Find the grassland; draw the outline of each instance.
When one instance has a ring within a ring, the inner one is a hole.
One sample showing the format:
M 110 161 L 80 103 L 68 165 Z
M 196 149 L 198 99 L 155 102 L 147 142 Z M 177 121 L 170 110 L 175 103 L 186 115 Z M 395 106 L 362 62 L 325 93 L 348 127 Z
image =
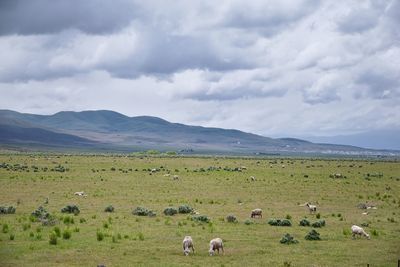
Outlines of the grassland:
M 86 156 L 26 155 L 5 155 L 0 155 L 0 164 L 4 163 L 0 171 L 0 205 L 12 205 L 16 207 L 16 214 L 0 214 L 0 266 L 96 266 L 101 263 L 110 266 L 367 266 L 395 266 L 400 256 L 400 161 L 299 159 L 191 158 L 167 157 Z M 306 217 L 312 222 L 317 221 L 316 215 L 310 215 L 303 205 L 307 201 L 317 204 L 319 216 L 327 222 L 325 227 L 316 229 L 321 235 L 322 241 L 308 241 L 303 238 L 312 228 L 299 226 L 299 221 Z M 191 215 L 166 216 L 161 212 L 168 206 L 177 207 L 182 204 L 188 204 L 212 219 L 210 223 L 198 223 L 191 220 Z M 57 217 L 58 223 L 54 226 L 42 226 L 40 222 L 31 221 L 30 214 L 41 205 Z M 208 257 L 208 241 L 215 237 L 221 237 L 225 244 L 225 255 Z M 361 226 L 362 222 L 368 224 L 364 229 L 371 234 L 371 240 L 363 239 L 352 240 L 349 229 L 353 223 Z M 182 256 L 181 241 L 186 234 L 194 238 L 196 253 L 188 257 Z M 71 239 L 58 238 L 57 246 L 49 244 L 49 236 L 56 226 L 62 231 L 70 229 Z M 141 217 L 132 215 L 132 210 L 138 206 L 144 206 L 157 212 L 156 217 Z M 268 218 L 291 218 L 292 227 L 283 227 L 267 225 Z M 77 204 L 81 212 L 76 216 L 63 214 L 59 210 L 69 204 Z M 251 219 L 252 224 L 245 225 L 253 208 L 263 208 L 263 219 Z M 299 244 L 285 245 L 278 242 L 286 232 L 298 239 Z M 358 209 L 357 204 L 366 202 L 375 204 L 377 209 L 368 210 L 369 215 L 361 215 L 365 210 Z M 238 219 L 239 223 L 229 223 L 225 219 L 228 214 L 234 214 Z M 85 198 L 73 195 L 74 191 L 84 191 L 89 195 Z M 116 210 L 112 213 L 104 212 L 105 207 L 111 204 Z M 347 178 L 329 178 L 331 173 L 340 173 Z M 97 241 L 97 231 L 106 235 L 102 241 Z M 66 217 L 74 218 L 74 223 L 64 223 Z M 246 170 L 234 171 L 237 167 L 245 166 Z M 149 169 L 160 169 L 150 175 Z M 179 180 L 173 180 L 172 175 L 179 175 Z M 250 176 L 254 176 L 257 181 L 251 181 Z

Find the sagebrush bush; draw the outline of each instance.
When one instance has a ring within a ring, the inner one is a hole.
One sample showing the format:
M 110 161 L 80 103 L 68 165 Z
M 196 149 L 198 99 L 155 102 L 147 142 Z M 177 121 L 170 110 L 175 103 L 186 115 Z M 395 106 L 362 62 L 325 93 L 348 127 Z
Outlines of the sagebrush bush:
M 270 219 L 268 222 L 269 225 L 274 226 L 290 226 L 292 225 L 290 220 L 284 219 Z
M 245 225 L 250 225 L 255 223 L 252 221 L 252 220 L 246 219 L 244 222 Z
M 61 209 L 62 214 L 63 213 L 73 213 L 74 215 L 78 215 L 80 212 L 79 207 L 76 205 L 68 205 Z
M 320 219 L 321 215 L 320 213 L 317 213 L 316 216 L 317 219 Z
M 106 212 L 110 212 L 110 213 L 114 212 L 114 207 L 111 205 L 110 205 L 106 207 L 104 211 Z
M 194 209 L 190 206 L 185 204 L 186 205 L 182 205 L 178 207 L 178 212 L 182 214 L 187 214 L 192 213 Z
M 280 243 L 285 244 L 294 244 L 298 243 L 298 240 L 295 240 L 294 237 L 293 238 L 290 234 L 286 233 L 282 238 L 280 241 Z
M 15 239 L 15 234 L 13 233 L 12 232 L 9 236 L 9 240 L 11 240 L 11 241 Z
M 325 220 L 319 220 L 319 221 L 312 223 L 312 224 L 311 226 L 315 228 L 320 228 L 324 226 L 325 226 Z
M 9 231 L 9 225 L 5 223 L 4 225 L 3 223 L 2 229 L 3 234 L 4 233 L 8 233 Z
M 320 235 L 316 230 L 312 229 L 305 237 L 306 240 L 321 240 Z
M 163 213 L 168 216 L 172 216 L 178 213 L 178 210 L 176 208 L 172 207 L 168 207 L 164 209 Z
M 300 226 L 310 226 L 310 222 L 306 219 L 304 219 L 306 218 L 302 219 L 299 223 Z
M 206 223 L 210 222 L 210 218 L 207 217 L 209 216 L 203 215 L 194 215 L 196 216 L 192 216 L 192 220 L 198 222 L 206 222 Z
M 238 221 L 235 215 L 230 214 L 230 216 L 229 214 L 226 218 L 227 222 L 233 223 L 237 223 Z
M 31 216 L 39 220 L 46 219 L 50 217 L 50 214 L 43 206 L 39 206 L 34 212 L 32 212 Z
M 16 208 L 12 206 L 0 206 L 0 214 L 14 214 L 16 210 Z
M 152 210 L 146 209 L 148 208 L 137 206 L 139 207 L 137 207 L 132 211 L 133 215 L 142 216 L 148 216 L 152 217 L 156 215 Z

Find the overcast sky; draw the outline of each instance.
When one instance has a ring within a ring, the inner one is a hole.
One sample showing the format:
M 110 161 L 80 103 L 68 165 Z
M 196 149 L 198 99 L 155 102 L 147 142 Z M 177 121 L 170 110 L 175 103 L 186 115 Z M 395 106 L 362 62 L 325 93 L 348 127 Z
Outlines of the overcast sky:
M 0 108 L 39 114 L 51 114 L 63 110 L 75 111 L 101 109 L 113 110 L 130 116 L 145 115 L 158 116 L 170 121 L 188 124 L 238 129 L 268 136 L 312 136 L 343 135 L 368 131 L 400 129 L 400 0 L 352 0 L 312 1 L 302 0 L 250 1 L 197 1 L 65 0 L 0 0 Z

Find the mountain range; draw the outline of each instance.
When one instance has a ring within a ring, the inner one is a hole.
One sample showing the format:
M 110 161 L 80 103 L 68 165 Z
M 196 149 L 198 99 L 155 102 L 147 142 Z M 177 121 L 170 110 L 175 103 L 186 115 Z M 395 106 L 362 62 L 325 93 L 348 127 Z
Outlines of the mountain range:
M 143 116 L 131 117 L 112 111 L 105 110 L 76 112 L 70 111 L 64 111 L 51 115 L 40 115 L 21 113 L 9 110 L 0 110 L 0 145 L 4 147 L 37 149 L 44 150 L 48 149 L 67 150 L 129 152 L 153 149 L 164 151 L 177 151 L 183 153 L 208 154 L 257 154 L 261 155 L 276 154 L 293 154 L 303 153 L 359 155 L 382 155 L 395 153 L 393 151 L 375 150 L 346 145 L 321 144 L 293 138 L 271 138 L 232 129 L 226 129 L 184 125 L 179 123 L 172 123 L 157 117 Z

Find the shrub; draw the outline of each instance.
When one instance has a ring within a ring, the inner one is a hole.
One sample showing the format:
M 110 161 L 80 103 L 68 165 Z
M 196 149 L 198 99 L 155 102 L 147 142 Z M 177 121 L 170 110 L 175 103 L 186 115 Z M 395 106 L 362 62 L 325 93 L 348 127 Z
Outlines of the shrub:
M 210 219 L 205 215 L 194 215 L 196 216 L 192 216 L 192 220 L 198 222 L 206 222 L 206 223 L 210 222 Z
M 63 219 L 64 224 L 69 225 L 70 224 L 74 224 L 74 220 L 73 217 L 67 216 Z
M 111 205 L 110 205 L 106 207 L 104 211 L 107 212 L 112 212 L 110 213 L 114 212 L 114 207 Z
M 71 231 L 69 229 L 65 229 L 63 232 L 62 237 L 63 235 L 63 239 L 70 239 L 71 237 Z
M 361 223 L 361 226 L 364 227 L 369 227 L 369 223 Z
M 286 219 L 270 219 L 268 222 L 269 225 L 274 226 L 291 226 L 291 221 Z
M 63 213 L 74 213 L 72 214 L 76 215 L 80 213 L 79 207 L 78 209 L 78 206 L 74 205 L 68 205 L 61 209 L 62 214 Z
M 2 232 L 4 233 L 8 233 L 9 231 L 9 225 L 7 224 L 3 224 L 2 228 Z
M 378 236 L 379 234 L 377 230 L 375 229 L 374 228 L 371 232 L 372 235 L 374 236 Z
M 310 226 L 310 222 L 306 219 L 302 219 L 299 223 L 300 226 Z
M 57 237 L 61 237 L 61 231 L 59 227 L 54 227 L 54 233 L 55 233 Z
M 176 208 L 172 207 L 167 207 L 169 208 L 164 209 L 163 213 L 168 216 L 172 216 L 178 213 L 178 210 Z
M 48 212 L 47 211 L 43 206 L 39 206 L 34 212 L 32 212 L 31 216 L 39 220 L 48 219 L 50 217 L 50 213 Z
M 233 223 L 237 223 L 238 221 L 236 217 L 237 216 L 232 215 L 228 215 L 226 218 L 227 222 Z
M 251 220 L 248 219 L 244 221 L 245 226 L 246 225 L 250 225 L 255 223 Z
M 317 213 L 316 216 L 317 219 L 320 219 L 321 215 L 320 213 Z
M 49 244 L 53 245 L 57 245 L 57 235 L 54 231 L 50 233 L 49 238 Z
M 184 204 L 186 205 L 182 205 L 178 207 L 178 212 L 181 214 L 185 214 L 192 213 L 194 209 L 188 205 Z
M 0 206 L 0 214 L 14 214 L 16 210 L 16 208 L 12 206 Z
M 144 240 L 144 236 L 142 232 L 139 232 L 138 234 L 138 238 L 141 242 L 142 241 Z
M 316 230 L 312 229 L 305 237 L 306 240 L 321 240 L 320 235 Z
M 288 220 L 291 220 L 292 218 L 292 216 L 288 214 L 287 214 L 285 218 Z
M 134 214 L 132 215 L 143 216 L 148 216 L 152 217 L 155 216 L 155 213 L 152 211 L 144 207 L 141 207 L 139 206 L 135 208 L 132 213 Z
M 104 238 L 104 233 L 98 230 L 96 233 L 97 239 L 98 241 L 102 241 Z
M 15 234 L 13 233 L 12 232 L 9 236 L 9 238 L 11 241 L 15 239 Z
M 325 226 L 325 220 L 320 220 L 318 221 L 313 223 L 311 226 L 315 228 L 320 228 L 324 226 Z
M 294 244 L 298 243 L 298 241 L 294 239 L 291 235 L 287 233 L 287 234 L 284 235 L 280 241 L 280 243 L 285 244 Z

